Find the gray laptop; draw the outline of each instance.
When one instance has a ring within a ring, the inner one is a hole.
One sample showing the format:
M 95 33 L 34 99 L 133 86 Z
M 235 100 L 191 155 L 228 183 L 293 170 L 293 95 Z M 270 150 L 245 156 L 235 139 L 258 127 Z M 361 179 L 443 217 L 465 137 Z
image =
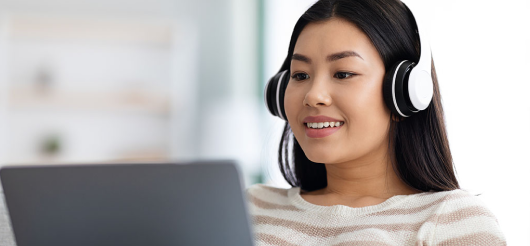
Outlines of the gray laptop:
M 162 163 L 146 164 L 123 164 L 15 167 L 5 167 L 0 170 L 0 179 L 2 183 L 16 241 L 18 246 L 150 246 L 211 246 L 252 246 L 254 242 L 250 218 L 247 207 L 241 173 L 237 165 L 231 161 L 214 161 L 210 162 L 194 162 L 175 164 Z

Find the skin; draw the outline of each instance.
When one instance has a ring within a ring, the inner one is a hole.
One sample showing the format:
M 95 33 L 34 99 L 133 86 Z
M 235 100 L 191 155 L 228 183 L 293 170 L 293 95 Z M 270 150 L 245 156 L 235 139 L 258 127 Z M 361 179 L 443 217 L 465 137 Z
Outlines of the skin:
M 286 114 L 294 135 L 306 155 L 311 161 L 325 164 L 328 186 L 320 190 L 309 192 L 301 191 L 302 198 L 311 203 L 324 206 L 341 205 L 360 207 L 378 204 L 395 195 L 407 195 L 420 192 L 405 184 L 393 170 L 388 153 L 388 139 L 390 111 L 384 103 L 382 88 L 385 71 L 384 63 L 369 38 L 357 26 L 343 19 L 334 18 L 321 22 L 308 24 L 301 33 L 295 46 L 290 71 L 291 78 L 285 92 L 285 106 Z M 321 138 L 311 138 L 306 135 L 305 130 L 304 117 L 322 115 L 334 118 L 344 122 L 343 127 L 331 135 Z M 355 51 L 360 57 L 350 54 L 337 57 L 333 60 L 328 59 L 328 55 L 340 53 L 344 51 Z

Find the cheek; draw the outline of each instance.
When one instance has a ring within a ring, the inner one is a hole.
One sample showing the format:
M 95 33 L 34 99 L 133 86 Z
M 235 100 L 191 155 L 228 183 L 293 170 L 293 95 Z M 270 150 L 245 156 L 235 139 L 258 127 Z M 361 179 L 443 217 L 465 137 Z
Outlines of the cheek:
M 349 146 L 348 151 L 354 156 L 362 156 L 379 148 L 387 142 L 390 113 L 390 111 L 385 105 L 382 93 L 382 84 L 373 83 L 373 86 L 360 87 L 353 89 L 348 92 L 341 92 L 341 98 L 346 99 L 339 102 L 343 105 L 337 105 L 343 109 L 349 122 L 347 129 L 345 143 L 342 145 Z
M 284 106 L 286 115 L 290 126 L 295 138 L 300 140 L 304 139 L 305 131 L 305 127 L 302 122 L 300 118 L 300 114 L 304 109 L 303 101 L 305 96 L 304 89 L 303 87 L 293 85 L 289 83 L 286 88 L 284 100 Z
M 382 81 L 378 83 L 378 80 L 370 80 L 366 81 L 361 81 L 356 85 L 346 89 L 337 90 L 337 97 L 342 100 L 335 100 L 337 106 L 343 109 L 349 119 L 358 123 L 366 121 L 370 121 L 383 118 L 386 119 L 389 117 L 390 111 L 386 106 L 383 98 L 382 89 Z

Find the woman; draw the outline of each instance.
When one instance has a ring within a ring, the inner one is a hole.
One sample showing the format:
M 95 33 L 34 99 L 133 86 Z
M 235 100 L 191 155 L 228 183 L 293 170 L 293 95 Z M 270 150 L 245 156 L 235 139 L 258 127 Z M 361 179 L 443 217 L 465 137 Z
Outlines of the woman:
M 431 87 L 432 100 L 424 108 L 409 116 L 393 107 L 392 90 L 388 85 L 398 73 L 392 68 L 403 60 L 418 62 L 422 48 L 415 19 L 407 6 L 396 0 L 321 0 L 308 9 L 297 22 L 292 35 L 287 57 L 279 73 L 270 81 L 282 81 L 281 75 L 289 75 L 285 90 L 275 91 L 275 86 L 267 86 L 267 105 L 272 112 L 286 120 L 279 151 L 280 168 L 284 177 L 293 188 L 283 189 L 261 184 L 254 185 L 247 189 L 257 245 L 505 245 L 506 241 L 495 217 L 477 197 L 461 189 L 455 175 L 444 123 L 442 106 L 434 64 L 427 53 L 432 78 Z M 274 106 L 275 95 L 285 103 Z

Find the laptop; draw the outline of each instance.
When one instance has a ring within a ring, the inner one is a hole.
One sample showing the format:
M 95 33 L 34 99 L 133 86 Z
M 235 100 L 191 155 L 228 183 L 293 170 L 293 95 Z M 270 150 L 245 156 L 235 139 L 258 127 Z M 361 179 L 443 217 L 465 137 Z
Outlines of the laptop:
M 208 246 L 212 245 L 227 246 L 254 246 L 252 226 L 248 212 L 240 168 L 232 161 L 200 161 L 183 163 L 119 164 L 63 165 L 4 167 L 0 170 L 0 176 L 17 246 L 148 246 Z

